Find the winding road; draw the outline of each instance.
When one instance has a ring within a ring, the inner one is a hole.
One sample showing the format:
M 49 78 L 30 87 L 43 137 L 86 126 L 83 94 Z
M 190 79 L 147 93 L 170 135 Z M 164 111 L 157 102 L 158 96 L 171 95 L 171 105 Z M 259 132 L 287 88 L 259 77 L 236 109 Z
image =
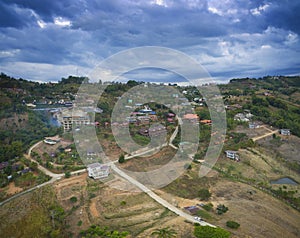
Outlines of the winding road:
M 40 141 L 38 142 L 29 148 L 28 153 L 24 155 L 27 159 L 38 164 L 38 169 L 44 173 L 45 174 L 51 177 L 51 180 L 48 181 L 44 183 L 40 184 L 28 189 L 16 194 L 13 196 L 1 202 L 0 201 L 0 206 L 1 206 L 8 202 L 25 194 L 33 191 L 37 189 L 47 185 L 53 183 L 58 180 L 62 179 L 65 175 L 64 173 L 58 174 L 52 172 L 46 168 L 42 166 L 36 161 L 31 157 L 31 153 L 33 149 L 42 143 L 44 142 L 42 141 Z M 86 169 L 83 169 L 79 170 L 71 172 L 71 175 L 77 174 L 81 173 L 86 172 Z
M 171 211 L 187 220 L 194 223 L 198 223 L 203 226 L 207 226 L 216 227 L 211 224 L 204 221 L 199 221 L 194 219 L 194 217 L 186 213 L 180 209 L 174 206 L 156 194 L 150 189 L 141 183 L 134 179 L 118 168 L 115 164 L 119 161 L 117 160 L 110 162 L 111 169 L 115 171 L 118 175 L 122 177 L 134 185 L 147 194 L 153 199 L 160 204 Z M 38 169 L 47 175 L 52 179 L 44 183 L 31 188 L 25 191 L 23 191 L 1 202 L 0 201 L 0 206 L 14 199 L 44 186 L 52 183 L 64 177 L 64 173 L 56 174 L 50 171 L 46 168 L 42 166 L 33 159 L 32 160 L 31 154 L 32 150 L 44 141 L 40 141 L 35 144 L 29 148 L 28 153 L 25 155 L 27 159 L 38 164 Z M 169 144 L 172 144 L 173 139 L 175 138 L 178 132 L 178 128 L 177 126 L 171 138 Z M 74 174 L 82 173 L 88 171 L 85 169 L 81 169 L 83 170 L 79 170 L 71 172 L 72 176 Z M 136 154 L 127 158 L 128 159 L 144 154 L 148 153 L 151 151 L 146 151 L 141 153 Z

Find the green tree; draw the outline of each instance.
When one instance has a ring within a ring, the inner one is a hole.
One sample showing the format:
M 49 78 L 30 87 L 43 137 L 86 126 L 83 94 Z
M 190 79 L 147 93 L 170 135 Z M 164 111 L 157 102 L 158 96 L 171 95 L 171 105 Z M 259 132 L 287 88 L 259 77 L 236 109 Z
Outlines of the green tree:
M 194 234 L 196 238 L 229 238 L 231 233 L 221 228 L 217 227 L 216 228 L 208 226 L 195 226 L 194 229 Z
M 121 154 L 119 157 L 118 163 L 119 162 L 120 163 L 124 163 L 125 162 L 125 158 L 124 154 Z
M 163 228 L 157 229 L 151 233 L 151 235 L 156 237 L 159 238 L 169 238 L 176 237 L 177 232 L 173 229 L 168 228 L 170 227 L 167 227 Z
M 70 178 L 71 177 L 71 173 L 72 172 L 68 171 L 66 172 L 65 173 L 65 178 Z

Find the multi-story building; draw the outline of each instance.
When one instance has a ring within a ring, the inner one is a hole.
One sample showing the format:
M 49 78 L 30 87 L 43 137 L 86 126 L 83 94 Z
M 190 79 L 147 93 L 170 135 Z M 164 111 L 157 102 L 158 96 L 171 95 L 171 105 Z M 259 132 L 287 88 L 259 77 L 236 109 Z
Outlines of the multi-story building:
M 64 129 L 64 132 L 67 132 L 72 130 L 73 126 L 79 127 L 81 126 L 88 125 L 91 123 L 89 115 L 85 112 L 74 112 L 67 110 L 63 111 L 62 110 L 60 117 L 59 115 L 59 119 Z

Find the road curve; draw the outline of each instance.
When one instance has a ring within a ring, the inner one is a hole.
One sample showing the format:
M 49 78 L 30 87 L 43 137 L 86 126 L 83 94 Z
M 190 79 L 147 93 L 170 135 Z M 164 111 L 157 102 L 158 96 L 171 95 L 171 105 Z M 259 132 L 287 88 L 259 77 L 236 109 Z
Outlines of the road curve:
M 191 222 L 198 223 L 203 226 L 208 226 L 215 227 L 215 226 L 211 224 L 204 221 L 200 221 L 200 222 L 195 220 L 194 217 L 184 212 L 171 204 L 162 198 L 160 197 L 148 188 L 128 175 L 117 167 L 116 166 L 116 165 L 112 163 L 111 165 L 111 169 L 113 170 L 122 177 L 137 187 L 142 191 L 149 195 L 150 197 L 163 206 L 167 208 L 176 214 Z
M 115 164 L 117 160 L 110 163 L 111 169 L 115 171 L 118 174 L 150 196 L 150 197 L 163 206 L 178 215 L 189 221 L 194 223 L 198 223 L 203 226 L 206 226 L 217 227 L 205 221 L 198 221 L 194 219 L 194 217 L 184 212 L 171 204 L 156 194 L 144 185 L 131 177 L 117 167 Z M 0 206 L 14 199 L 32 191 L 44 186 L 52 183 L 62 178 L 65 174 L 57 174 L 53 173 L 39 164 L 34 160 L 30 156 L 33 149 L 44 141 L 41 141 L 31 146 L 26 157 L 33 162 L 37 163 L 40 170 L 46 174 L 52 177 L 51 180 L 21 192 L 1 202 L 0 201 Z M 86 172 L 86 168 L 81 170 L 71 172 L 72 175 L 75 174 Z M 177 131 L 174 137 L 175 138 Z
M 16 194 L 9 198 L 1 202 L 0 201 L 0 206 L 1 206 L 8 202 L 25 194 L 35 190 L 49 184 L 53 183 L 58 180 L 62 179 L 65 175 L 64 173 L 57 174 L 50 171 L 44 167 L 39 164 L 38 162 L 31 158 L 31 153 L 34 148 L 42 143 L 44 141 L 39 141 L 29 148 L 28 153 L 24 155 L 27 159 L 38 164 L 38 169 L 47 175 L 51 177 L 51 180 L 48 181 L 44 183 L 40 184 L 28 189 Z M 82 170 L 73 171 L 72 170 L 71 175 L 82 173 L 88 171 L 85 169 L 80 169 Z

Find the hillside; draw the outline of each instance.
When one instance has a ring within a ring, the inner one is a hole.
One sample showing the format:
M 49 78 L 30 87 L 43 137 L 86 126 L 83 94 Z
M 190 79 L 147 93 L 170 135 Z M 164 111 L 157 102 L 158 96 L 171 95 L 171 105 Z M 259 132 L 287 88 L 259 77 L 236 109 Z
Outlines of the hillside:
M 205 100 L 195 87 L 169 86 L 180 92 L 191 104 L 196 115 L 193 115 L 200 130 L 198 151 L 191 159 L 191 164 L 184 164 L 184 173 L 168 185 L 155 191 L 157 195 L 183 211 L 199 217 L 230 232 L 232 237 L 286 237 L 296 238 L 300 232 L 299 228 L 300 212 L 300 162 L 298 158 L 300 151 L 300 77 L 277 77 L 268 76 L 257 79 L 251 78 L 233 79 L 227 84 L 219 85 L 226 110 L 227 120 L 227 130 L 224 147 L 216 163 L 206 177 L 198 178 L 199 167 L 208 165 L 203 160 L 211 139 L 211 122 L 210 112 Z M 89 178 L 85 172 L 71 175 L 72 169 L 83 168 L 71 133 L 63 133 L 62 129 L 51 124 L 47 114 L 38 112 L 34 108 L 62 107 L 73 100 L 80 85 L 84 81 L 92 88 L 98 84 L 89 84 L 87 78 L 70 76 L 57 83 L 47 83 L 43 84 L 20 79 L 14 79 L 2 73 L 0 79 L 0 162 L 9 163 L 1 170 L 0 183 L 0 198 L 43 183 L 51 178 L 43 175 L 35 163 L 22 155 L 31 145 L 47 136 L 61 135 L 62 140 L 54 146 L 43 143 L 33 149 L 31 156 L 36 162 L 55 173 L 62 173 L 66 176 L 51 180 L 51 184 L 15 199 L 1 206 L 0 219 L 5 220 L 0 229 L 0 237 L 33 237 L 37 234 L 41 237 L 83 237 L 97 231 L 101 233 L 115 231 L 116 237 L 150 237 L 153 231 L 165 228 L 173 229 L 179 237 L 194 237 L 194 224 L 175 214 L 150 198 L 146 193 L 137 193 L 114 189 L 128 183 L 115 173 L 111 173 L 107 179 L 100 181 Z M 151 171 L 167 164 L 173 157 L 181 145 L 181 126 L 173 111 L 166 106 L 153 101 L 136 107 L 130 122 L 119 124 L 120 128 L 126 125 L 133 140 L 141 146 L 147 145 L 150 140 L 149 131 L 151 127 L 159 135 L 157 124 L 164 125 L 166 139 L 171 138 L 177 129 L 172 145 L 164 147 L 157 153 L 146 157 L 138 156 L 128 159 L 129 154 L 125 153 L 117 143 L 110 125 L 112 111 L 122 95 L 141 82 L 129 81 L 126 84 L 115 82 L 107 86 L 97 105 L 104 112 L 95 114 L 95 129 L 97 137 L 105 152 L 118 167 L 132 171 Z M 145 121 L 145 115 L 137 116 L 145 106 L 152 109 L 155 115 Z M 295 183 L 284 184 L 275 183 L 280 179 L 286 179 Z M 26 167 L 31 168 L 27 174 L 17 173 Z M 227 151 L 235 153 L 239 156 L 229 159 Z M 240 224 L 236 229 L 227 225 L 231 224 Z M 281 128 L 288 130 L 289 134 L 282 134 Z M 89 137 L 83 143 L 90 145 Z M 76 133 L 82 133 L 79 126 Z M 123 157 L 124 161 L 118 162 Z

